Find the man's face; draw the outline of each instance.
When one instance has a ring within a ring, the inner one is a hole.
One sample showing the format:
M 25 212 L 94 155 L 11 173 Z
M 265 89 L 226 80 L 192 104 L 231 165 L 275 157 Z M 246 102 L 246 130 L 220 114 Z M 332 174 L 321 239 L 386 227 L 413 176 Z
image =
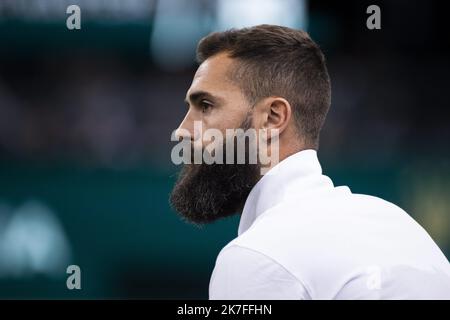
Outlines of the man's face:
M 198 224 L 210 222 L 236 213 L 240 211 L 249 193 L 259 178 L 259 164 L 237 164 L 235 160 L 232 164 L 223 162 L 223 164 L 185 164 L 170 196 L 170 201 L 175 210 L 188 221 Z M 195 149 L 194 141 L 204 141 L 201 132 L 196 131 L 195 122 L 201 123 L 202 132 L 211 129 L 219 129 L 225 138 L 226 129 L 236 129 L 241 128 L 245 130 L 253 127 L 251 113 L 252 109 L 238 85 L 232 82 L 229 77 L 230 70 L 234 67 L 234 61 L 225 54 L 218 54 L 208 59 L 200 65 L 187 92 L 186 101 L 189 107 L 188 111 L 178 130 L 180 138 L 187 138 L 191 140 Z M 224 159 L 226 156 L 226 143 L 222 144 Z M 235 147 L 234 157 L 238 156 Z M 200 148 L 205 148 L 204 142 Z

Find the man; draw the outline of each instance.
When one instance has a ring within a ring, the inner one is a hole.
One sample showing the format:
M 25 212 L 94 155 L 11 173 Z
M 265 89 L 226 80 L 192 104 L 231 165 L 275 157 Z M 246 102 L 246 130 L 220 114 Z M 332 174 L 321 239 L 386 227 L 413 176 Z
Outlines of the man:
M 335 187 L 328 177 L 324 176 L 316 154 L 320 132 L 330 105 L 330 81 L 322 52 L 305 32 L 277 26 L 261 25 L 253 27 L 210 34 L 199 42 L 196 55 L 200 64 L 186 97 L 189 109 L 177 132 L 180 138 L 190 139 L 192 143 L 204 140 L 195 129 L 195 123 L 200 123 L 204 129 L 215 128 L 222 132 L 230 128 L 254 129 L 265 134 L 274 133 L 267 140 L 270 146 L 277 138 L 279 163 L 271 163 L 267 175 L 260 175 L 261 163 L 251 164 L 186 164 L 171 194 L 171 205 L 188 221 L 200 224 L 241 212 L 238 236 L 220 252 L 210 281 L 209 299 L 450 299 L 450 267 L 447 259 L 426 232 L 403 210 L 391 203 L 375 197 L 352 193 L 347 186 Z

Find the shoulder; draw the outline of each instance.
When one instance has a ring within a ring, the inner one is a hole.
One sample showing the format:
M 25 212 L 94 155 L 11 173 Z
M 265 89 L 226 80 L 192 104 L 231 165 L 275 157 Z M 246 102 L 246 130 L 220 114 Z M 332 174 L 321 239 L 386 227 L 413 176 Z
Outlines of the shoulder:
M 416 240 L 427 241 L 428 235 L 424 229 L 407 213 L 397 205 L 377 197 L 367 195 L 350 193 L 342 196 L 325 195 L 321 198 L 311 199 L 300 199 L 296 201 L 286 201 L 268 210 L 255 220 L 250 228 L 230 243 L 253 249 L 275 258 L 279 261 L 290 260 L 294 251 L 296 256 L 320 254 L 325 258 L 329 253 L 332 259 L 336 259 L 335 253 L 339 252 L 341 257 L 352 256 L 361 250 L 366 252 L 372 245 L 376 250 L 380 242 L 386 242 L 388 248 L 394 243 Z M 284 257 L 277 259 L 277 255 Z M 403 238 L 398 238 L 401 233 Z
M 231 243 L 220 252 L 211 278 L 209 292 L 210 299 L 309 299 L 308 291 L 301 281 L 274 259 L 256 250 Z

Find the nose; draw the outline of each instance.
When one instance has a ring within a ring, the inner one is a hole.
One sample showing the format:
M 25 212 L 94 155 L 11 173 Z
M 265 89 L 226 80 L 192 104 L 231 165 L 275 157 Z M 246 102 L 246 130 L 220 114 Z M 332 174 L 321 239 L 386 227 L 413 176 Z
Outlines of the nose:
M 193 141 L 197 140 L 199 136 L 199 132 L 197 132 L 195 124 L 196 121 L 200 120 L 196 119 L 192 111 L 190 110 L 189 110 L 181 123 L 177 129 L 176 128 L 175 134 L 176 138 L 180 140 L 183 139 L 189 139 Z

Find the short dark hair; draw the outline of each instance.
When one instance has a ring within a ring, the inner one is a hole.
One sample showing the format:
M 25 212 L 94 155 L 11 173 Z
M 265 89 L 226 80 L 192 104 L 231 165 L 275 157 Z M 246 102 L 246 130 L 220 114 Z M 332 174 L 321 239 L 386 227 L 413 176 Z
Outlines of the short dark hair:
M 252 27 L 239 29 L 232 29 L 222 32 L 214 32 L 200 40 L 197 47 L 197 60 L 199 64 L 218 53 L 227 52 L 231 58 L 235 58 L 238 62 L 231 74 L 233 80 L 237 81 L 250 103 L 254 104 L 263 98 L 275 95 L 285 98 L 292 105 L 294 117 L 300 135 L 304 140 L 306 147 L 318 149 L 319 135 L 330 106 L 331 96 L 330 80 L 322 51 L 306 32 L 285 27 L 265 24 Z

